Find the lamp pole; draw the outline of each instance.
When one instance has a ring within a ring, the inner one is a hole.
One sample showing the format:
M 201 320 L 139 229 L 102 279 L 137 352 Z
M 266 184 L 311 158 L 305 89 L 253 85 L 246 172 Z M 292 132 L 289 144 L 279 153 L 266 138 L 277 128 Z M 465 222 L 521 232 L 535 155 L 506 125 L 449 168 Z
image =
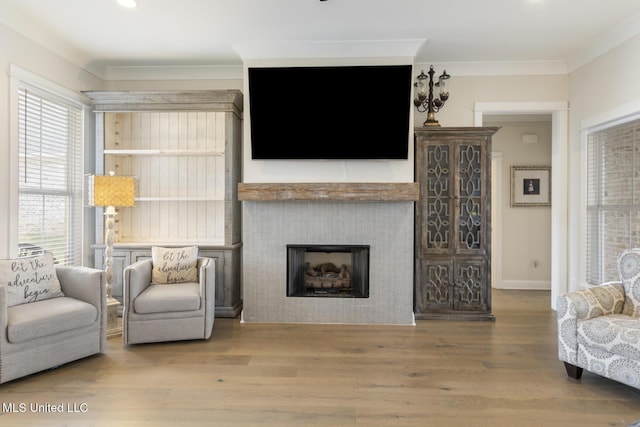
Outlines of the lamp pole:
M 112 295 L 113 283 L 113 249 L 115 232 L 114 231 L 115 217 L 117 214 L 113 206 L 107 206 L 104 214 L 105 218 L 105 268 L 106 284 L 107 298 L 110 299 Z
M 120 302 L 112 296 L 113 290 L 113 259 L 115 236 L 115 228 L 116 206 L 127 207 L 135 205 L 135 177 L 129 176 L 116 176 L 111 170 L 108 175 L 101 176 L 95 175 L 88 176 L 87 189 L 88 206 L 104 206 L 104 242 L 105 246 L 104 255 L 104 269 L 107 299 L 107 336 L 118 335 L 122 330 L 118 315 Z

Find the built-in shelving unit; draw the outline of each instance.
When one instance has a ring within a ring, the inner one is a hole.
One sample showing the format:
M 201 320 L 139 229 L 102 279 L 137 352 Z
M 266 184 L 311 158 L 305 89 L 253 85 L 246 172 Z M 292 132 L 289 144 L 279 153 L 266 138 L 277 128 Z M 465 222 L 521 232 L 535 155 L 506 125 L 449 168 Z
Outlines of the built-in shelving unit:
M 202 256 L 210 256 L 217 259 L 216 297 L 216 316 L 236 316 L 240 310 L 240 257 L 241 235 L 240 209 L 236 189 L 241 169 L 242 95 L 239 91 L 211 91 L 114 92 L 85 92 L 93 100 L 96 117 L 96 174 L 105 174 L 113 170 L 116 175 L 137 176 L 136 207 L 119 208 L 115 227 L 116 239 L 114 254 L 114 297 L 121 299 L 121 269 L 141 258 L 150 257 L 151 245 L 171 246 L 198 245 Z M 96 213 L 96 242 L 102 242 L 103 218 L 99 208 Z M 102 266 L 104 246 L 98 243 L 95 248 L 95 261 L 98 268 Z

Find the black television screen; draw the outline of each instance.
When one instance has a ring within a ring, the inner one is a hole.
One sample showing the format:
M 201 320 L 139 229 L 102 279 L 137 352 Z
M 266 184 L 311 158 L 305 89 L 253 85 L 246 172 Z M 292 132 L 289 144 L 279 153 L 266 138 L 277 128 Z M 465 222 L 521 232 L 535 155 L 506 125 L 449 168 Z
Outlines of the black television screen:
M 266 68 L 248 68 L 248 75 L 251 142 L 252 158 L 257 160 L 286 159 L 407 159 L 409 146 L 412 75 L 412 65 L 388 65 L 382 66 L 288 67 Z

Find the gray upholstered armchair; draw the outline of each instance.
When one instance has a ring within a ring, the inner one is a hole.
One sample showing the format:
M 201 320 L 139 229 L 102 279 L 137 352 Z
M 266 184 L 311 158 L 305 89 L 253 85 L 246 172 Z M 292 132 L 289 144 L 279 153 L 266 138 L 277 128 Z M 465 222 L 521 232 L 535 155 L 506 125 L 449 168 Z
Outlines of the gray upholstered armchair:
M 84 267 L 56 266 L 55 270 L 63 296 L 10 306 L 10 297 L 6 281 L 0 284 L 0 384 L 11 380 L 51 368 L 95 354 L 105 352 L 107 340 L 106 325 L 106 286 L 102 271 Z
M 123 292 L 124 305 L 123 316 L 123 340 L 126 345 L 130 344 L 210 338 L 214 322 L 215 296 L 215 260 L 209 258 L 197 257 L 197 278 L 193 282 L 162 284 L 152 283 L 153 260 L 149 259 L 139 261 L 124 269 Z
M 558 297 L 557 306 L 559 359 L 563 361 L 568 375 L 577 379 L 581 377 L 583 369 L 640 389 L 640 249 L 633 249 L 623 252 L 618 259 L 618 269 L 621 281 L 607 283 L 580 291 L 572 292 Z

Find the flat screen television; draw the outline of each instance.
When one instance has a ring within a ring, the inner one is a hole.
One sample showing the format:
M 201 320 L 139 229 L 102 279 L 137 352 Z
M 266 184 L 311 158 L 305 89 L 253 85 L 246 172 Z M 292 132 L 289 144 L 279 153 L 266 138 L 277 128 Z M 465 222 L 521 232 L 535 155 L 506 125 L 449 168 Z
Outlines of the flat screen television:
M 407 159 L 410 136 L 410 111 L 412 107 L 412 65 L 386 65 L 382 66 L 283 67 L 257 67 L 248 69 L 251 146 L 252 159 L 260 160 L 279 159 Z

